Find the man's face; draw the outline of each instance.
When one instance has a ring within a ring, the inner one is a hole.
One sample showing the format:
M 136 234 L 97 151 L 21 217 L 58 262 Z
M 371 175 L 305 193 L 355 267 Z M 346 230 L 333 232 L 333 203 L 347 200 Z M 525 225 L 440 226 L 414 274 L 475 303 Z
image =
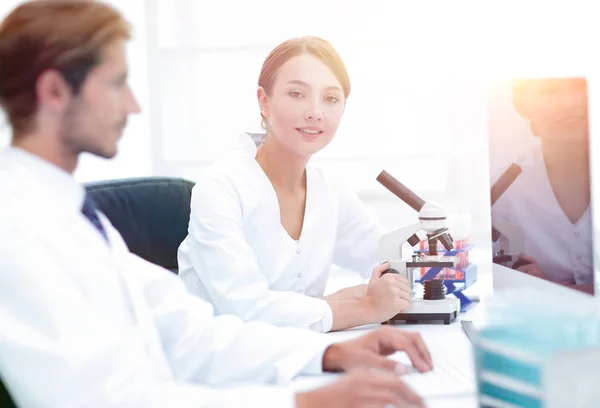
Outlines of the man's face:
M 80 90 L 79 94 L 72 99 L 64 113 L 61 134 L 64 142 L 68 148 L 78 154 L 85 152 L 105 158 L 113 158 L 117 152 L 117 143 L 121 137 L 129 114 L 139 112 L 140 109 L 127 82 L 128 67 L 126 61 L 124 41 L 118 40 L 106 46 L 101 54 L 101 62 L 89 72 Z

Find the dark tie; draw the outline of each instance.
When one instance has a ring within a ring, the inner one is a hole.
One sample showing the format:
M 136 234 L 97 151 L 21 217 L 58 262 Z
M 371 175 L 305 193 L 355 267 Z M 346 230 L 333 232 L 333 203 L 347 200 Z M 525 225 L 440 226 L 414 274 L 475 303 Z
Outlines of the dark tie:
M 108 238 L 105 230 L 101 223 L 97 213 L 96 206 L 91 196 L 86 193 L 82 209 L 82 212 L 91 222 L 102 235 L 108 243 Z

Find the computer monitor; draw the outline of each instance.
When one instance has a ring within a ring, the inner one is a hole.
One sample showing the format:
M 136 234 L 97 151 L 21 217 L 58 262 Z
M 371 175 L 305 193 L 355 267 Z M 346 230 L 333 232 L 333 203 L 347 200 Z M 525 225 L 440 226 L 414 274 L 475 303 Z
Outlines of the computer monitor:
M 539 282 L 544 287 L 549 282 L 587 294 L 594 294 L 595 263 L 593 187 L 591 165 L 592 150 L 590 133 L 589 87 L 588 78 L 581 76 L 503 78 L 490 82 L 488 92 L 488 122 L 490 177 L 491 189 L 490 194 L 493 262 L 506 268 L 497 268 L 494 277 L 495 291 L 500 284 L 518 280 L 522 284 Z M 526 279 L 514 279 L 520 275 L 527 275 Z M 506 270 L 506 277 L 500 276 Z

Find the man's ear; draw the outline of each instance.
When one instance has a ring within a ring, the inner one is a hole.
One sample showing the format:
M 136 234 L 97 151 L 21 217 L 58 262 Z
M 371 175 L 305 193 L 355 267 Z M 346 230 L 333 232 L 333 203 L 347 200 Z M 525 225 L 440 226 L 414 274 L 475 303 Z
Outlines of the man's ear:
M 45 70 L 38 78 L 36 82 L 36 94 L 38 103 L 38 107 L 55 112 L 63 112 L 70 103 L 72 96 L 72 90 L 70 86 L 59 72 L 55 70 Z

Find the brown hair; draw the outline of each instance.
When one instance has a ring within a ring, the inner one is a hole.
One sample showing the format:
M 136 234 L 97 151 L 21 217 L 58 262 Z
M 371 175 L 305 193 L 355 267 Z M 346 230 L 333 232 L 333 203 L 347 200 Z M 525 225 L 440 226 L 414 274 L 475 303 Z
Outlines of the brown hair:
M 259 86 L 265 89 L 267 95 L 271 94 L 272 89 L 278 69 L 286 62 L 290 59 L 296 56 L 307 53 L 316 57 L 330 68 L 340 83 L 346 99 L 349 97 L 351 88 L 350 79 L 346 68 L 340 56 L 329 42 L 321 38 L 312 36 L 305 36 L 303 37 L 293 38 L 282 43 L 272 50 L 263 63 L 258 82 Z M 262 127 L 266 129 L 265 119 L 263 116 Z
M 91 0 L 35 0 L 24 3 L 13 10 L 0 25 L 0 106 L 5 110 L 15 135 L 30 130 L 32 117 L 37 109 L 36 81 L 45 70 L 58 70 L 71 87 L 74 94 L 77 94 L 89 71 L 100 62 L 102 49 L 111 42 L 121 38 L 130 39 L 130 27 L 119 12 L 105 3 Z

